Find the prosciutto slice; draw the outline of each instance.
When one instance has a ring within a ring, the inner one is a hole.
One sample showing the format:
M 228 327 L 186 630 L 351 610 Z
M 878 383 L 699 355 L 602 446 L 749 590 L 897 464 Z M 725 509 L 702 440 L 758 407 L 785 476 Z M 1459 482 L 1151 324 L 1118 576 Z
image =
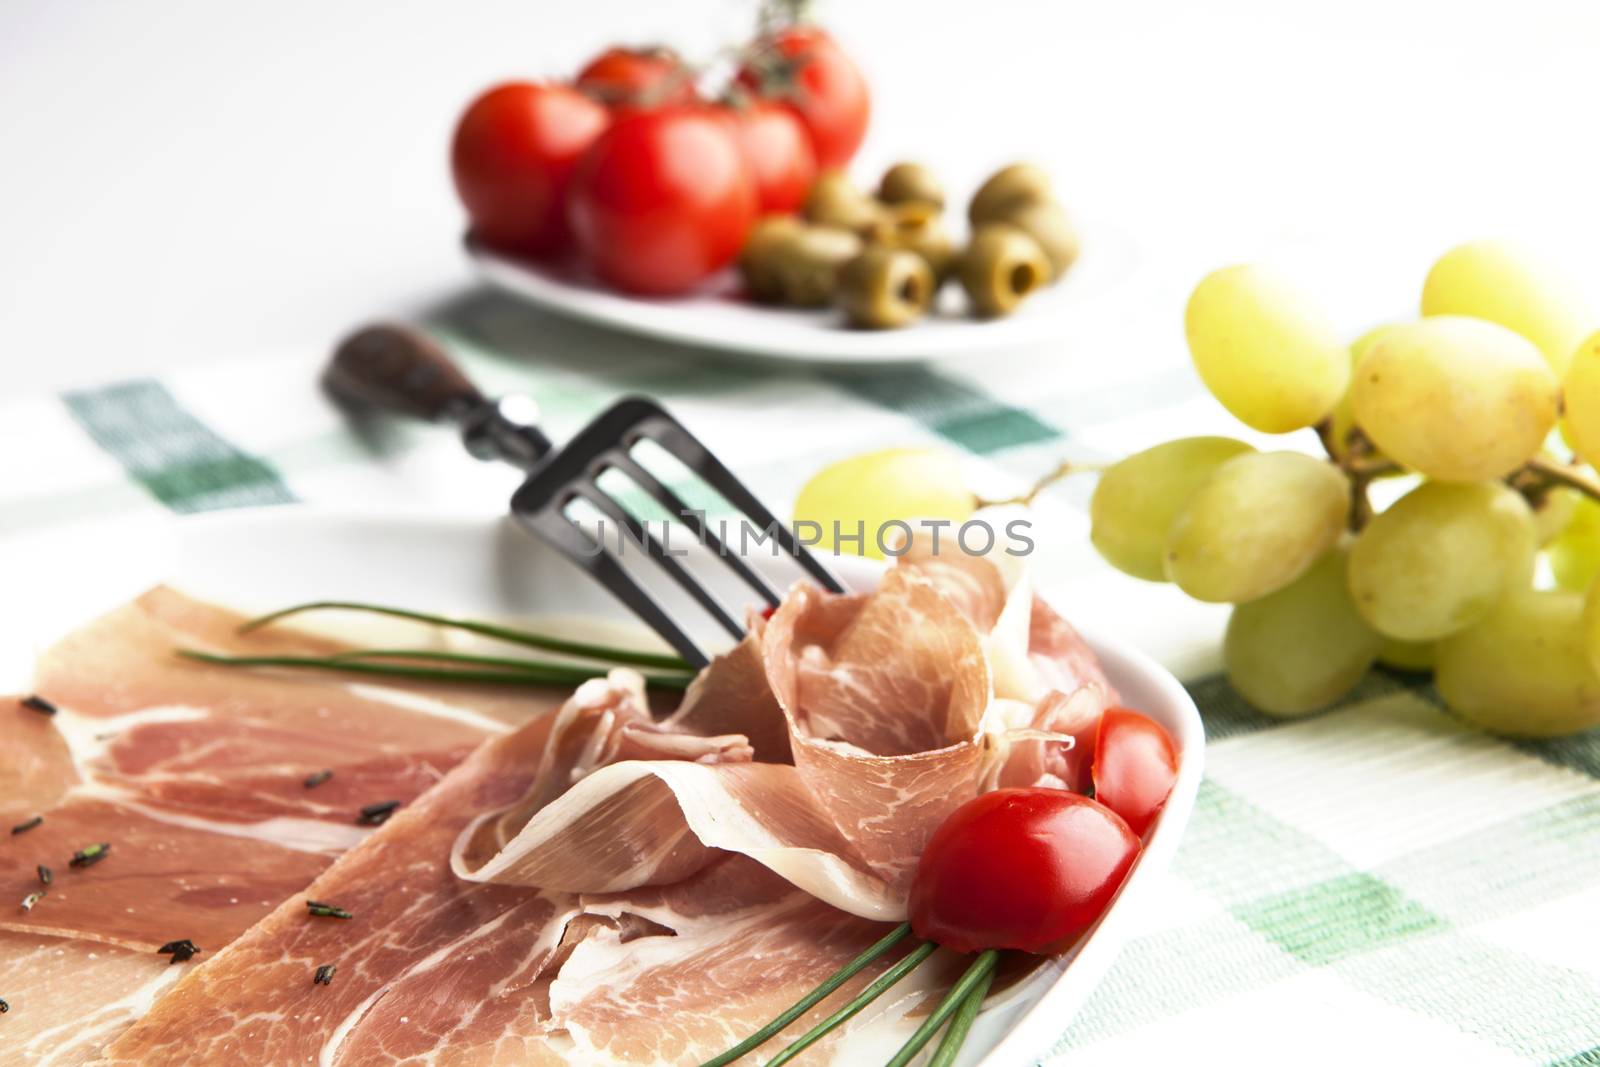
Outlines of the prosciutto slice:
M 1070 728 L 1088 732 L 1112 691 L 1077 634 L 1021 582 L 1009 588 L 996 567 L 985 559 L 912 553 L 869 595 L 833 596 L 802 585 L 734 651 L 714 663 L 696 682 L 672 725 L 678 728 L 718 728 L 764 739 L 759 750 L 784 761 L 702 764 L 654 760 L 624 760 L 594 773 L 555 803 L 495 817 L 493 838 L 473 830 L 456 843 L 453 868 L 464 879 L 589 894 L 676 883 L 730 851 L 749 857 L 799 888 L 841 910 L 878 921 L 904 918 L 911 877 L 927 837 L 958 804 L 995 783 L 1062 782 L 1080 776 Z M 1008 695 L 996 700 L 992 661 L 1008 662 Z
M 107 1064 L 226 1061 L 360 1065 L 417 1061 L 442 1064 L 679 1063 L 703 1059 L 745 1034 L 881 935 L 882 927 L 833 910 L 744 858 L 725 856 L 668 887 L 597 896 L 461 881 L 448 869 L 451 838 L 495 835 L 494 820 L 480 817 L 544 801 L 595 775 L 594 762 L 660 746 L 659 732 L 645 717 L 637 675 L 621 670 L 605 681 L 588 682 L 562 710 L 485 745 L 435 787 L 228 948 L 196 968 L 106 1052 Z M 679 737 L 669 747 L 679 762 L 744 760 L 749 752 L 732 739 Z M 340 904 L 355 916 L 346 923 L 307 915 L 305 898 Z M 339 968 L 331 985 L 313 985 L 313 969 L 328 962 Z
M 238 637 L 238 617 L 160 588 L 75 632 L 41 658 L 36 689 L 60 710 L 48 717 L 10 697 L 0 699 L 0 816 L 8 825 L 43 814 L 42 825 L 10 838 L 0 853 L 0 885 L 18 898 L 39 887 L 35 866 L 49 866 L 56 876 L 46 896 L 30 910 L 0 909 L 0 928 L 152 950 L 168 941 L 188 937 L 206 951 L 216 951 L 314 878 L 334 857 L 372 832 L 356 820 L 361 806 L 391 799 L 409 803 L 488 736 L 504 733 L 537 710 L 540 700 L 457 689 L 353 686 L 336 677 L 242 672 L 176 659 L 177 645 L 216 650 L 324 654 L 343 646 L 290 631 Z M 75 851 L 98 842 L 110 843 L 110 852 L 96 864 L 78 869 L 68 864 Z M 313 790 L 303 784 L 308 773 L 332 769 L 333 777 Z

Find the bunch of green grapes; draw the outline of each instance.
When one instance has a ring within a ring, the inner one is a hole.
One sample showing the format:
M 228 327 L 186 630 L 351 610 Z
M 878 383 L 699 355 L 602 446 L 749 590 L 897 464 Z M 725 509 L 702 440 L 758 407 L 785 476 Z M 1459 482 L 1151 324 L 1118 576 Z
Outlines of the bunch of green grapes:
M 1484 241 L 1450 250 L 1431 268 L 1424 285 L 1419 319 L 1378 327 L 1347 345 L 1313 300 L 1276 274 L 1251 265 L 1224 268 L 1203 279 L 1190 298 L 1184 325 L 1195 366 L 1209 391 L 1244 424 L 1270 435 L 1314 430 L 1321 455 L 1292 447 L 1268 452 L 1223 436 L 1167 441 L 1107 468 L 1091 503 L 1092 543 L 1113 566 L 1142 579 L 1172 582 L 1195 599 L 1234 604 L 1223 647 L 1226 670 L 1237 691 L 1260 710 L 1279 715 L 1303 714 L 1339 700 L 1377 662 L 1406 671 L 1433 671 L 1439 693 L 1459 714 L 1492 730 L 1516 736 L 1554 736 L 1600 725 L 1600 483 L 1591 464 L 1600 461 L 1600 333 L 1576 293 L 1553 270 L 1512 246 Z M 1374 494 L 1392 502 L 1376 511 Z

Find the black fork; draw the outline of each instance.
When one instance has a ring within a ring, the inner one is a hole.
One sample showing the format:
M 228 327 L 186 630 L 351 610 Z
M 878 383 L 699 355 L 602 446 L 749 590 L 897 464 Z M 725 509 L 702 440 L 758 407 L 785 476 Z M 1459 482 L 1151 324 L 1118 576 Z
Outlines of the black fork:
M 528 475 L 511 499 L 511 511 L 518 522 L 592 576 L 693 666 L 704 666 L 710 658 L 673 616 L 621 565 L 611 550 L 568 513 L 580 500 L 613 524 L 734 640 L 746 633 L 739 614 L 693 577 L 647 526 L 601 486 L 600 479 L 610 472 L 628 480 L 680 522 L 768 605 L 777 605 L 781 593 L 724 543 L 703 516 L 640 463 L 632 451 L 646 441 L 658 446 L 722 496 L 824 588 L 841 593 L 844 586 L 713 454 L 660 405 L 641 396 L 621 399 L 586 425 L 565 447 L 557 449 L 538 426 L 538 407 L 526 397 L 489 398 L 477 389 L 436 342 L 416 329 L 383 323 L 359 331 L 340 343 L 326 370 L 323 384 L 334 397 L 417 418 L 456 425 L 471 455 L 512 463 Z

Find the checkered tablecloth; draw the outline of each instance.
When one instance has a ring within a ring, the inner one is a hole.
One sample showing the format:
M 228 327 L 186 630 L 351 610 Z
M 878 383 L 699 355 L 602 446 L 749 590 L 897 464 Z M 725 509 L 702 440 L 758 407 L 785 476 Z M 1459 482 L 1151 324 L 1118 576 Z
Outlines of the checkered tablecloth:
M 1198 806 L 1159 906 L 1046 1058 L 1047 1064 L 1242 1063 L 1600 1064 L 1600 731 L 1561 741 L 1509 744 L 1465 727 L 1444 710 L 1426 680 L 1375 671 L 1339 709 L 1297 721 L 1272 720 L 1243 706 L 1214 668 L 1222 612 L 1111 572 L 1088 550 L 1083 509 L 1091 485 L 1077 479 L 1053 489 L 1042 511 L 1036 572 L 1070 615 L 1116 631 L 1156 653 L 1186 679 L 1204 715 L 1210 740 Z M 869 374 L 697 359 L 655 345 L 588 356 L 589 329 L 543 317 L 489 294 L 458 300 L 431 323 L 489 391 L 535 394 L 557 441 L 622 392 L 644 392 L 665 401 L 781 513 L 809 474 L 831 459 L 891 445 L 934 441 L 962 451 L 979 486 L 1023 482 L 1063 458 L 1097 461 L 1185 432 L 1236 432 L 1180 365 L 1176 342 L 1164 360 L 1048 373 L 1037 363 L 905 368 Z M 183 513 L 256 505 L 418 508 L 489 515 L 504 505 L 514 473 L 467 460 L 447 433 L 387 422 L 353 425 L 312 386 L 324 352 L 299 352 L 199 366 L 160 379 L 135 379 L 0 402 L 0 553 L 9 534 L 157 508 Z

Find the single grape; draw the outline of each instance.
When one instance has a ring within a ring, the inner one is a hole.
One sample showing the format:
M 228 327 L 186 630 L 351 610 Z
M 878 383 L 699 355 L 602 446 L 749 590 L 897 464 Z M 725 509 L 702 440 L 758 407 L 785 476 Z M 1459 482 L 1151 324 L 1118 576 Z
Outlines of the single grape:
M 1600 332 L 1596 332 L 1576 346 L 1564 383 L 1564 414 L 1563 435 L 1580 455 L 1591 463 L 1600 460 Z
M 1487 481 L 1506 475 L 1538 452 L 1556 419 L 1559 389 L 1555 377 L 1532 343 L 1502 326 L 1465 317 L 1441 316 L 1395 327 L 1382 336 L 1363 358 L 1351 391 L 1357 423 L 1387 456 L 1436 480 L 1463 482 Z
M 1344 550 L 1336 548 L 1328 552 L 1293 583 L 1266 596 L 1234 607 L 1224 639 L 1224 662 L 1230 683 L 1249 703 L 1261 710 L 1276 715 L 1301 715 L 1334 702 L 1356 685 L 1371 665 L 1385 642 L 1360 616 L 1349 597 Z
M 1437 644 L 1434 682 L 1443 699 L 1462 716 L 1494 732 L 1518 737 L 1549 737 L 1572 733 L 1600 725 L 1600 678 L 1589 656 L 1584 595 L 1568 589 L 1522 590 L 1503 598 L 1485 619 Z
M 1435 644 L 1431 642 L 1405 642 L 1386 638 L 1377 656 L 1378 663 L 1399 670 L 1413 672 L 1427 672 L 1433 669 L 1435 657 Z
M 1330 434 L 1334 454 L 1342 459 L 1347 454 L 1349 434 L 1356 427 L 1351 392 L 1348 388 L 1330 414 Z M 1392 329 L 1395 324 L 1386 324 L 1374 328 L 1361 335 L 1349 346 L 1352 381 L 1362 359 L 1373 346 Z
M 1558 377 L 1566 371 L 1571 354 L 1585 333 L 1597 324 L 1587 311 L 1580 295 L 1568 279 L 1527 250 L 1503 241 L 1477 241 L 1458 246 L 1445 253 L 1431 268 L 1424 283 L 1421 302 L 1422 315 L 1462 315 L 1495 322 L 1520 334 L 1538 347 Z
M 1259 267 L 1243 265 L 1219 269 L 1202 280 L 1188 300 L 1185 322 L 1188 343 L 1196 367 L 1207 388 L 1235 416 L 1254 429 L 1271 433 L 1288 432 L 1312 425 L 1331 412 L 1349 382 L 1349 353 L 1319 308 L 1289 282 Z
M 1366 620 L 1384 636 L 1409 641 L 1431 641 L 1460 630 L 1486 615 L 1507 590 L 1528 584 L 1537 547 L 1531 510 L 1522 496 L 1502 483 L 1424 483 L 1375 516 L 1357 537 L 1351 549 L 1349 572 L 1352 597 Z
M 1224 461 L 1192 495 L 1176 516 L 1167 537 L 1165 567 L 1167 576 L 1195 600 L 1243 603 L 1287 586 L 1336 543 L 1348 517 L 1349 485 L 1344 475 L 1330 463 L 1296 452 L 1249 452 Z
M 878 542 L 878 532 L 891 520 L 945 519 L 958 524 L 970 517 L 976 508 L 976 496 L 966 488 L 960 461 L 953 453 L 935 448 L 898 448 L 863 454 L 834 463 L 816 474 L 800 491 L 792 512 L 796 523 L 813 522 L 821 526 L 822 549 L 882 558 L 884 554 Z
M 1581 592 L 1587 590 L 1600 575 L 1600 503 L 1589 497 L 1579 495 L 1573 505 L 1570 520 L 1549 543 L 1546 550 L 1552 573 L 1556 581 L 1561 587 Z
M 1123 459 L 1103 472 L 1090 502 L 1091 541 L 1106 560 L 1129 575 L 1152 581 L 1166 581 L 1164 558 L 1168 533 L 1179 510 L 1223 461 L 1254 449 L 1245 443 L 1223 437 L 1194 437 L 1169 441 Z

